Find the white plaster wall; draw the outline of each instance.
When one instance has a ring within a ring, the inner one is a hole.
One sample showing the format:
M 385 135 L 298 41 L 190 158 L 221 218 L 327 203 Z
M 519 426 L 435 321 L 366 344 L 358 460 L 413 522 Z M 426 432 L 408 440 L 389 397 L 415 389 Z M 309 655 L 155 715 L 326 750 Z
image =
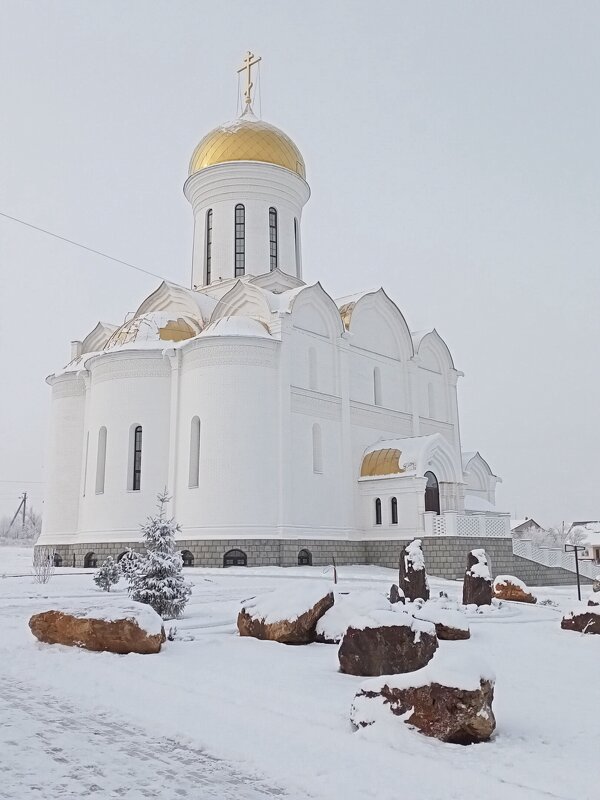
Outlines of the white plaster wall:
M 161 351 L 121 351 L 91 359 L 88 365 L 92 376 L 88 402 L 87 425 L 90 435 L 88 458 L 86 492 L 80 503 L 79 540 L 87 542 L 107 540 L 140 540 L 139 527 L 155 509 L 156 495 L 168 485 L 170 380 L 171 372 L 168 360 L 164 358 Z M 130 468 L 130 427 L 135 424 L 142 424 L 142 461 L 141 488 L 138 492 L 128 489 L 128 475 Z M 98 432 L 103 425 L 107 430 L 105 485 L 103 494 L 95 494 L 96 479 Z
M 47 456 L 45 473 L 46 481 L 42 533 L 38 543 L 58 544 L 70 541 L 77 530 L 82 472 L 82 459 L 84 443 L 85 383 L 83 378 L 72 373 L 53 379 Z
M 193 264 L 193 286 L 205 285 L 206 244 L 205 239 L 207 210 L 213 209 L 211 284 L 234 277 L 234 209 L 239 202 L 245 206 L 245 273 L 259 275 L 270 271 L 269 228 L 269 207 L 275 207 L 278 213 L 278 265 L 281 270 L 295 276 L 301 277 L 301 258 L 296 258 L 301 252 L 301 224 L 302 210 L 310 195 L 308 184 L 295 173 L 275 165 L 252 162 L 231 162 L 206 168 L 188 178 L 184 187 L 186 197 L 192 205 L 194 217 Z M 298 242 L 297 249 L 294 232 L 294 218 L 298 219 Z
M 276 535 L 280 470 L 279 456 L 278 341 L 248 337 L 220 337 L 198 339 L 183 350 L 179 411 L 178 451 L 176 476 L 177 496 L 177 517 L 183 529 L 185 538 L 212 538 L 267 537 Z M 200 464 L 199 487 L 189 489 L 190 422 L 196 414 L 201 420 Z
M 291 347 L 292 385 L 332 395 L 338 395 L 338 380 L 337 351 L 335 341 L 318 334 L 307 332 L 294 328 L 284 346 Z M 311 387 L 310 370 L 310 349 L 314 351 L 315 366 L 315 385 Z

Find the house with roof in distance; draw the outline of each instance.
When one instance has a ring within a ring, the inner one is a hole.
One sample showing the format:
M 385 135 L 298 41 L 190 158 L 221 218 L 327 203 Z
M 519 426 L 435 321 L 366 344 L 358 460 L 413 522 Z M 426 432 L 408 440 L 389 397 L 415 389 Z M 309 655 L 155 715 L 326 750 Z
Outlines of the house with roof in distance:
M 580 558 L 590 560 L 596 564 L 600 564 L 600 521 L 577 521 L 572 523 L 569 529 L 567 540 L 575 544 L 581 544 L 587 549 L 581 553 Z
M 532 518 L 526 517 L 523 519 L 519 519 L 511 520 L 510 527 L 511 525 L 511 535 L 513 536 L 526 538 L 533 533 L 542 532 L 546 529 Z

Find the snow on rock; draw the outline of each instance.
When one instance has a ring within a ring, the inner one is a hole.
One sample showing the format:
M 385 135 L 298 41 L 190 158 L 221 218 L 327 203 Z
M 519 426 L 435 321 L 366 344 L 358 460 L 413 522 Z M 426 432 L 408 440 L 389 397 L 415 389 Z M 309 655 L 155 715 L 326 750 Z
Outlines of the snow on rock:
M 334 594 L 335 600 L 334 604 L 319 620 L 316 627 L 316 641 L 326 643 L 339 643 L 343 637 L 350 623 L 359 618 L 363 618 L 372 612 L 381 611 L 389 611 L 391 605 L 385 594 L 376 590 L 364 590 L 342 591 L 337 590 Z
M 400 586 L 406 598 L 413 600 L 420 598 L 425 600 L 429 599 L 429 588 L 427 576 L 425 568 L 425 562 L 422 550 L 422 543 L 420 539 L 416 539 L 404 547 L 400 560 Z
M 376 724 L 395 724 L 398 720 L 414 727 L 422 733 L 450 743 L 467 744 L 488 740 L 496 727 L 492 706 L 494 687 L 494 674 L 485 662 L 450 651 L 444 651 L 422 669 L 406 674 L 387 675 L 364 682 L 355 697 L 351 709 L 351 720 L 355 727 L 361 728 Z
M 563 616 L 561 623 L 561 629 L 570 630 L 588 634 L 600 634 L 600 606 L 590 605 L 579 603 Z
M 292 644 L 304 644 L 314 640 L 316 625 L 321 618 L 334 604 L 334 596 L 330 584 L 323 581 L 314 581 L 291 584 L 267 594 L 252 598 L 245 602 L 238 616 L 237 624 L 240 635 Z
M 449 608 L 446 603 L 435 600 L 430 600 L 425 603 L 412 612 L 415 618 L 420 620 L 424 620 L 434 624 L 438 639 L 443 640 L 462 640 L 470 638 L 470 629 L 465 614 L 457 608 Z
M 537 599 L 528 589 L 525 583 L 514 576 L 508 575 L 501 575 L 496 577 L 493 584 L 493 592 L 495 597 L 502 600 L 531 603 L 536 603 Z
M 484 549 L 474 549 L 468 553 L 467 567 L 464 578 L 463 585 L 463 604 L 466 605 L 474 604 L 478 606 L 483 605 L 490 605 L 492 598 L 492 585 L 487 556 Z
M 402 610 L 398 611 L 392 606 L 393 611 L 374 611 L 364 616 L 352 620 L 343 637 L 338 653 L 341 672 L 354 675 L 371 676 L 414 671 L 426 665 L 432 658 L 438 646 L 434 625 L 426 621 L 418 620 Z
M 87 605 L 83 607 L 64 607 L 59 610 L 54 609 L 33 615 L 29 622 L 29 627 L 36 638 L 45 643 L 75 646 L 94 651 L 103 651 L 123 654 L 130 653 L 158 653 L 165 638 L 162 619 L 150 606 L 130 601 L 124 603 L 105 605 Z

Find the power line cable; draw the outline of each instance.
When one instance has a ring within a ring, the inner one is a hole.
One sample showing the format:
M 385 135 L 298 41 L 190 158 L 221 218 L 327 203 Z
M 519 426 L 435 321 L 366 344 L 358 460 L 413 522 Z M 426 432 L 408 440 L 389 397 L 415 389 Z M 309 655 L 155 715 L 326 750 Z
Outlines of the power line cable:
M 23 225 L 27 227 L 82 249 L 150 276 L 166 281 L 182 288 L 187 288 L 180 284 L 163 276 L 100 251 L 38 226 L 19 218 L 10 215 L 4 212 L 0 211 L 0 216 Z

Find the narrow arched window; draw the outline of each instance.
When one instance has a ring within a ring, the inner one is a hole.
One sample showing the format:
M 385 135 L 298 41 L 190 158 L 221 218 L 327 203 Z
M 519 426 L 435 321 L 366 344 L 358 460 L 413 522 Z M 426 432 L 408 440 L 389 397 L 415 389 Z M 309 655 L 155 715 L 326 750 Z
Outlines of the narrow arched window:
M 210 285 L 211 281 L 212 255 L 213 223 L 213 209 L 208 209 L 206 216 L 205 257 L 205 263 L 206 285 Z
M 197 488 L 199 484 L 200 446 L 200 420 L 198 416 L 194 416 L 191 422 L 190 437 L 189 470 L 189 488 Z
M 375 525 L 382 525 L 382 506 L 380 498 L 376 498 L 375 503 Z
M 379 367 L 375 367 L 373 373 L 373 380 L 374 402 L 375 405 L 380 406 L 382 405 L 382 399 L 381 376 L 381 371 Z
M 100 494 L 104 493 L 105 483 L 107 428 L 103 426 L 99 429 L 98 436 L 97 459 L 95 489 L 96 494 Z
M 272 271 L 278 268 L 278 217 L 277 210 L 272 206 L 269 210 L 269 231 L 270 253 L 270 270 Z
M 428 415 L 430 419 L 436 419 L 436 405 L 435 388 L 433 383 L 428 383 Z
M 235 277 L 243 276 L 245 273 L 245 207 L 241 204 L 235 205 Z
M 439 484 L 434 472 L 428 471 L 424 475 L 427 481 L 425 492 L 425 511 L 432 511 L 440 515 L 440 507 Z
M 323 472 L 322 441 L 322 434 L 320 425 L 316 423 L 312 425 L 313 466 L 313 472 L 319 474 Z
M 139 491 L 141 488 L 141 474 L 142 452 L 142 426 L 138 425 L 133 428 L 130 475 L 131 473 L 131 483 L 130 488 L 134 491 Z
M 391 501 L 391 524 L 398 524 L 398 515 L 397 498 L 392 496 Z
M 317 355 L 315 347 L 310 347 L 308 351 L 309 388 L 316 391 L 318 382 L 317 375 Z
M 294 239 L 295 259 L 296 271 L 298 275 L 300 271 L 300 259 L 299 238 L 298 219 L 294 217 Z
M 298 554 L 298 566 L 312 566 L 312 556 L 311 552 L 307 549 L 301 549 Z
M 83 496 L 85 497 L 87 485 L 88 462 L 89 452 L 89 441 L 90 435 L 88 430 L 86 437 L 85 458 L 84 468 L 83 485 Z
M 84 568 L 97 568 L 98 564 L 98 558 L 94 552 L 88 552 L 84 558 Z

